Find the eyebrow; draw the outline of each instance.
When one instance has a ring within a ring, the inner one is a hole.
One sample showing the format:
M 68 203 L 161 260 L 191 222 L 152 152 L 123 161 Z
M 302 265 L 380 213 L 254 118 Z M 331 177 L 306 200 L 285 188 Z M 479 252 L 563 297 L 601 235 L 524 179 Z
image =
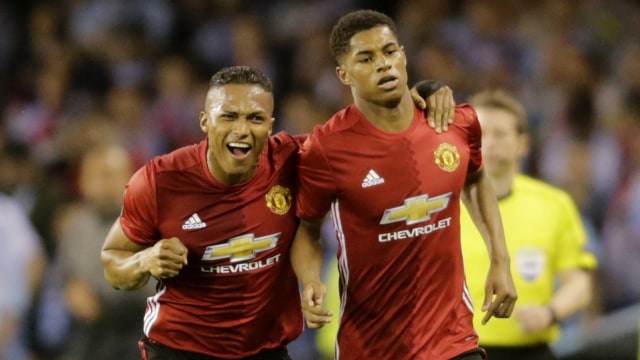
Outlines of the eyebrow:
M 373 51 L 371 50 L 360 50 L 362 51 L 358 51 L 355 55 L 356 56 L 365 55 L 369 55 L 373 53 Z
M 356 52 L 355 56 L 366 55 L 370 55 L 374 53 L 374 50 L 370 50 L 366 49 L 368 50 L 363 50 Z M 400 45 L 396 42 L 388 42 L 390 43 L 386 43 L 382 48 L 383 50 L 387 49 L 392 46 L 398 46 Z
M 243 115 L 244 113 L 238 111 L 232 110 L 227 110 L 223 109 L 222 108 L 221 113 L 225 114 L 238 115 Z M 261 110 L 262 111 L 256 111 L 246 114 L 247 117 L 259 115 L 264 116 L 266 116 L 266 112 Z

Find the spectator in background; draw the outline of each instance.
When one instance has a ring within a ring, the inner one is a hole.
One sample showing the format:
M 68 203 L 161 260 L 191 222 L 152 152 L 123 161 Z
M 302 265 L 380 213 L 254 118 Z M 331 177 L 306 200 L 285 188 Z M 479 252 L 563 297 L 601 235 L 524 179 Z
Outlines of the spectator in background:
M 196 102 L 199 97 L 194 96 L 194 72 L 187 59 L 182 57 L 174 56 L 164 58 L 159 62 L 156 83 L 155 96 L 146 115 L 147 127 L 154 133 L 158 143 L 155 149 L 157 153 L 164 153 L 183 145 L 197 143 L 201 138 L 201 133 L 196 127 L 186 126 L 192 119 L 197 118 L 200 101 Z
M 30 358 L 27 340 L 27 320 L 30 307 L 34 302 L 40 282 L 45 271 L 46 261 L 44 250 L 39 236 L 29 219 L 28 212 L 11 196 L 4 192 L 0 192 L 0 322 L 0 359 L 25 360 Z M 12 167 L 6 161 L 5 146 L 2 146 L 2 156 L 0 156 L 0 169 L 11 172 Z
M 520 173 L 520 164 L 528 149 L 528 125 L 525 110 L 519 102 L 502 90 L 492 90 L 479 93 L 470 98 L 470 102 L 476 110 L 482 129 L 482 151 L 485 170 L 498 197 L 507 243 L 512 261 L 512 272 L 519 298 L 512 318 L 481 325 L 482 315 L 476 311 L 474 320 L 481 344 L 486 350 L 490 359 L 501 360 L 537 360 L 556 359 L 548 346 L 558 337 L 559 322 L 586 308 L 592 298 L 592 282 L 591 273 L 596 265 L 595 257 L 585 250 L 586 238 L 576 205 L 565 192 Z M 489 267 L 486 251 L 480 244 L 484 234 L 476 230 L 467 211 L 463 211 L 461 218 L 461 232 L 467 282 L 474 304 L 481 304 L 485 285 L 482 275 Z M 555 288 L 555 280 L 559 280 L 560 286 Z
M 170 0 L 142 0 L 133 2 L 120 0 L 80 0 L 67 3 L 67 31 L 69 39 L 79 50 L 109 63 L 112 70 L 115 81 L 133 85 L 141 85 L 138 81 L 143 81 L 151 75 L 148 71 L 152 63 L 154 55 L 164 50 L 170 38 L 175 27 L 175 12 Z
M 17 202 L 5 194 L 0 194 L 0 246 L 2 250 L 0 254 L 0 358 L 4 359 L 19 360 L 29 359 L 29 351 L 27 345 L 27 317 L 42 276 L 46 262 L 39 238 L 37 233 L 31 224 L 27 215 Z
M 16 35 L 18 33 L 17 29 L 20 24 L 20 20 L 13 12 L 10 4 L 3 2 L 0 5 L 0 22 L 2 25 L 2 30 L 0 33 L 0 77 L 5 80 L 2 82 L 7 83 L 10 78 L 9 74 L 13 69 L 13 61 L 16 57 L 19 40 Z M 8 93 L 12 90 L 10 86 L 0 86 L 0 108 L 5 108 Z
M 73 359 L 134 359 L 140 356 L 136 343 L 142 335 L 142 313 L 145 307 L 147 296 L 153 295 L 153 286 L 148 286 L 137 292 L 116 292 L 104 279 L 103 269 L 96 264 L 96 257 L 100 252 L 103 241 L 121 210 L 122 189 L 133 172 L 132 162 L 127 153 L 122 147 L 115 145 L 101 145 L 88 151 L 81 160 L 78 178 L 80 199 L 59 210 L 56 228 L 58 243 L 57 260 L 65 282 L 65 299 L 69 312 L 74 320 L 75 327 L 68 355 Z
M 603 241 L 603 258 L 600 276 L 601 294 L 605 313 L 612 311 L 640 302 L 640 282 L 637 277 L 640 272 L 640 209 L 640 141 L 640 89 L 629 92 L 622 108 L 620 123 L 620 134 L 625 156 L 623 160 L 625 167 L 621 183 L 612 199 L 611 204 L 606 213 L 602 237 Z
M 288 96 L 282 101 L 280 118 L 282 123 L 278 127 L 285 129 L 289 132 L 294 133 L 310 133 L 315 125 L 322 124 L 329 116 L 322 106 L 317 106 L 312 95 L 304 92 L 299 92 Z
M 35 199 L 34 180 L 36 170 L 36 166 L 32 163 L 31 158 L 30 148 L 26 143 L 20 142 L 4 136 L 0 132 L 0 192 L 13 197 L 28 214 L 32 210 Z
M 621 170 L 620 151 L 609 119 L 603 116 L 600 98 L 604 98 L 601 71 L 597 56 L 577 46 L 559 40 L 546 62 L 545 73 L 551 89 L 545 96 L 552 98 L 555 105 L 545 109 L 547 124 L 541 130 L 544 137 L 544 146 L 540 149 L 539 166 L 541 176 L 556 186 L 565 189 L 576 203 L 588 228 L 601 225 L 605 210 L 600 204 L 610 199 L 615 186 L 620 179 Z
M 140 88 L 117 85 L 111 88 L 106 97 L 105 114 L 112 123 L 117 132 L 117 142 L 123 145 L 131 157 L 134 169 L 138 168 L 159 153 L 161 139 L 157 137 L 154 130 L 155 124 L 147 116 L 147 98 L 145 92 Z
M 6 118 L 5 123 L 8 137 L 17 141 L 29 144 L 34 161 L 42 165 L 49 164 L 55 160 L 57 153 L 54 140 L 57 127 L 68 114 L 69 64 L 69 59 L 65 58 L 66 53 L 59 53 L 54 57 L 42 59 L 42 66 L 36 70 L 36 76 L 33 88 L 34 96 L 23 102 L 15 102 L 9 106 L 5 114 Z

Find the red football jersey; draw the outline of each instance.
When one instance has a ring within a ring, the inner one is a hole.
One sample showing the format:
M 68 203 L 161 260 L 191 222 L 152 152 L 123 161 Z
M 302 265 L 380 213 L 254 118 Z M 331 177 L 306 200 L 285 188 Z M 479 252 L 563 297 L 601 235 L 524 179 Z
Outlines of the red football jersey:
M 368 122 L 355 106 L 351 105 L 335 115 L 324 125 L 316 127 L 300 151 L 299 177 L 300 185 L 297 201 L 298 216 L 305 219 L 322 217 L 329 209 L 336 228 L 339 245 L 338 257 L 341 279 L 341 313 L 336 354 L 339 359 L 373 358 L 378 359 L 448 359 L 477 347 L 477 337 L 472 324 L 472 305 L 465 283 L 460 244 L 459 213 L 459 199 L 467 174 L 477 172 L 481 166 L 481 130 L 474 110 L 468 105 L 457 106 L 454 123 L 446 133 L 438 134 L 429 126 L 421 110 L 416 108 L 412 124 L 405 131 L 394 133 L 381 131 Z
M 295 138 L 284 132 L 270 138 L 261 155 L 256 175 L 245 183 L 229 186 L 219 183 L 209 172 L 206 159 L 207 141 L 179 149 L 169 154 L 158 157 L 136 172 L 126 187 L 121 225 L 128 237 L 136 243 L 151 246 L 160 239 L 178 237 L 188 249 L 188 264 L 176 277 L 163 281 L 156 295 L 149 298 L 144 319 L 144 333 L 151 339 L 173 348 L 220 357 L 241 358 L 284 345 L 301 334 L 303 324 L 297 281 L 289 261 L 289 250 L 297 224 L 294 207 L 295 167 L 299 144 Z

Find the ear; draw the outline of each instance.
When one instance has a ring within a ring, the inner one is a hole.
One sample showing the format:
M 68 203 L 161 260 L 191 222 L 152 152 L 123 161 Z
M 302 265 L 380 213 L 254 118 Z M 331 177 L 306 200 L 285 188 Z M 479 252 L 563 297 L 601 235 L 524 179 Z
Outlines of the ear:
M 339 80 L 345 85 L 349 86 L 352 84 L 351 79 L 349 75 L 344 69 L 342 66 L 337 66 L 336 69 L 336 74 Z
M 518 137 L 519 146 L 517 152 L 518 150 L 518 154 L 519 158 L 524 158 L 529 153 L 530 139 L 528 135 L 526 134 L 520 134 Z
M 402 55 L 403 61 L 406 67 L 407 61 L 407 57 L 404 46 L 401 45 L 400 47 L 400 51 Z
M 270 120 L 270 125 L 269 129 L 268 134 L 271 135 L 273 130 L 273 126 L 275 122 L 275 118 L 273 116 Z
M 202 111 L 199 113 L 200 127 L 203 133 L 207 134 L 208 132 L 209 127 L 208 116 L 206 112 Z

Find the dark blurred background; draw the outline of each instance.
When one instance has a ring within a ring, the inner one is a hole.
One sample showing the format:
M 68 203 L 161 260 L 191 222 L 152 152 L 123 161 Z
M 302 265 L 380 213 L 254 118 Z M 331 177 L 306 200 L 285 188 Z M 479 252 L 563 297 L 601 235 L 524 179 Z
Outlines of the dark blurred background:
M 35 1 L 1 1 L 0 7 L 0 191 L 19 205 L 35 233 L 21 240 L 24 232 L 11 227 L 0 232 L 0 248 L 14 248 L 0 259 L 0 338 L 18 338 L 18 343 L 0 340 L 0 359 L 85 359 L 82 347 L 96 350 L 83 329 L 112 326 L 104 318 L 121 319 L 117 312 L 123 302 L 102 291 L 101 266 L 97 253 L 109 225 L 118 214 L 122 187 L 131 172 L 156 155 L 203 139 L 197 122 L 210 76 L 224 65 L 250 65 L 266 71 L 275 83 L 277 128 L 294 133 L 308 132 L 350 101 L 350 92 L 337 81 L 328 45 L 329 29 L 342 14 L 357 8 L 373 8 L 393 16 L 408 57 L 411 82 L 437 78 L 452 87 L 457 102 L 464 102 L 471 93 L 490 87 L 503 87 L 517 96 L 527 107 L 533 138 L 531 151 L 523 166 L 526 173 L 540 177 L 568 191 L 578 204 L 589 233 L 589 246 L 599 259 L 596 299 L 589 311 L 565 323 L 566 332 L 554 348 L 565 359 L 636 359 L 640 300 L 640 137 L 640 2 L 619 0 L 415 0 L 384 1 L 346 0 L 313 1 L 169 0 L 81 0 Z M 295 359 L 318 359 L 313 331 L 308 331 L 290 347 Z M 103 172 L 88 178 L 82 162 L 103 162 Z M 142 316 L 144 301 L 133 312 Z M 0 217 L 7 214 L 0 203 Z M 130 342 L 116 338 L 113 343 Z

